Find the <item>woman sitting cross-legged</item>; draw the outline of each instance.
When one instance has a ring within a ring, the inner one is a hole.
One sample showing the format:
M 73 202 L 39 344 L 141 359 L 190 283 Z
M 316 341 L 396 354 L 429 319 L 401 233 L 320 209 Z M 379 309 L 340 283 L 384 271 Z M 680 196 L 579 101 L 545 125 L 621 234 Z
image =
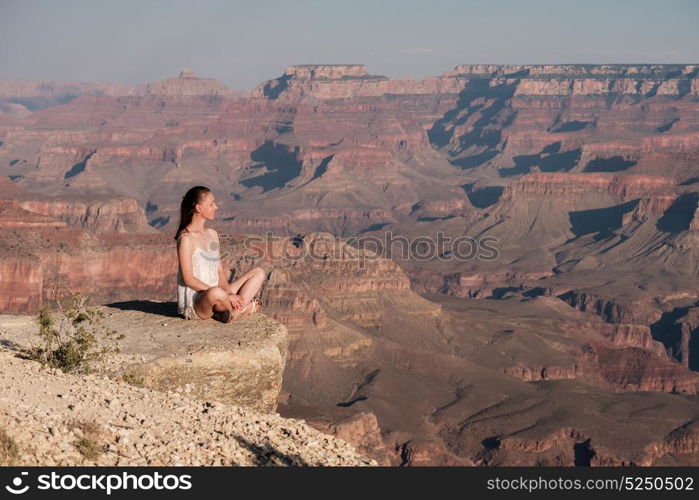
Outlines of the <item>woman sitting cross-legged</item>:
M 180 222 L 176 236 L 179 266 L 177 280 L 177 291 L 178 313 L 188 319 L 207 319 L 212 318 L 225 323 L 229 323 L 242 315 L 255 313 L 262 304 L 260 300 L 253 298 L 258 294 L 267 273 L 260 267 L 255 267 L 229 283 L 222 265 L 218 233 L 210 228 L 205 228 L 205 222 L 214 219 L 217 208 L 213 194 L 207 187 L 196 186 L 187 191 L 182 200 L 180 215 Z

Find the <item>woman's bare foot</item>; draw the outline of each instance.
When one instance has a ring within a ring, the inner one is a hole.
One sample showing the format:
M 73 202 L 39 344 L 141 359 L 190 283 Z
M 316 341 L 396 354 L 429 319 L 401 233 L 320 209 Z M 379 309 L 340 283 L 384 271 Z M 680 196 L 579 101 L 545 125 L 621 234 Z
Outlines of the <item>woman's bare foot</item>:
M 240 317 L 254 314 L 260 309 L 262 305 L 262 301 L 259 299 L 252 299 L 249 303 L 245 305 L 242 309 L 234 310 L 232 314 L 233 316 L 233 320 L 237 319 Z

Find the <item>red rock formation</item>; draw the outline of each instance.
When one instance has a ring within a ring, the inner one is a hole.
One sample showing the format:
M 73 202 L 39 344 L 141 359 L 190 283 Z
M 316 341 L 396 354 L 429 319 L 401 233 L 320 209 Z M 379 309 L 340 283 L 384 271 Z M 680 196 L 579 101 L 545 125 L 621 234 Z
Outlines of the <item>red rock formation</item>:
M 689 82 L 691 92 L 696 92 L 694 88 L 698 79 L 696 73 L 697 67 L 692 65 L 678 65 L 673 67 L 665 65 L 598 65 L 594 66 L 576 65 L 460 65 L 451 71 L 444 73 L 443 77 L 477 76 L 494 78 L 501 77 L 517 78 L 520 82 L 517 93 L 528 95 L 597 95 L 611 92 L 623 94 L 638 94 L 645 95 L 652 91 L 661 95 L 677 95 L 683 92 L 680 88 L 680 82 Z M 678 73 L 678 77 L 668 76 Z
M 651 351 L 634 347 L 612 349 L 600 344 L 594 344 L 586 353 L 587 360 L 593 362 L 595 366 L 593 376 L 598 376 L 618 390 L 627 391 L 646 391 L 696 394 L 699 390 L 699 374 L 685 369 L 679 364 L 661 359 Z
M 211 78 L 201 78 L 191 71 L 182 69 L 178 78 L 173 78 L 162 80 L 158 82 L 150 84 L 147 89 L 147 93 L 151 95 L 162 96 L 195 96 L 199 95 L 210 96 L 237 96 L 239 93 L 227 88 L 223 83 Z
M 615 346 L 626 347 L 634 347 L 643 349 L 653 353 L 662 359 L 668 359 L 667 354 L 662 344 L 653 338 L 649 327 L 645 325 L 623 324 L 615 325 L 597 325 L 601 334 L 610 339 Z
M 43 227 L 63 227 L 67 225 L 92 232 L 111 233 L 158 233 L 148 223 L 144 210 L 134 199 L 115 199 L 106 197 L 98 199 L 91 199 L 79 196 L 65 198 L 44 196 L 32 193 L 20 188 L 5 178 L 0 177 L 0 203 L 5 207 L 5 220 L 0 222 L 6 226 L 19 227 L 30 223 L 36 225 L 36 221 L 42 221 L 39 225 Z M 14 212 L 11 216 L 10 209 Z
M 289 67 L 281 77 L 264 83 L 253 90 L 252 96 L 257 97 L 293 99 L 311 98 L 316 99 L 339 99 L 361 97 L 376 97 L 388 94 L 404 95 L 409 94 L 456 94 L 463 88 L 464 78 L 430 78 L 419 81 L 407 79 L 401 80 L 391 80 L 383 76 L 369 75 L 363 65 L 303 65 Z
M 389 80 L 385 77 L 369 75 L 364 65 L 303 65 L 289 67 L 280 78 L 261 84 L 253 93 L 254 97 L 291 98 L 311 97 L 321 99 L 330 99 L 391 94 L 457 93 L 470 78 L 488 78 L 497 83 L 517 82 L 516 95 L 566 96 L 570 95 L 591 96 L 613 93 L 636 95 L 645 95 L 649 93 L 674 96 L 686 93 L 683 86 L 688 86 L 690 93 L 696 94 L 699 80 L 696 76 L 696 66 L 627 66 L 621 67 L 605 66 L 555 65 L 534 66 L 530 65 L 462 65 L 437 77 L 419 81 L 409 80 Z M 667 77 L 675 72 L 678 67 L 682 74 L 678 77 Z
M 362 412 L 337 422 L 321 421 L 309 421 L 308 424 L 317 429 L 335 436 L 353 445 L 359 452 L 376 460 L 379 465 L 384 466 L 392 465 L 388 459 L 388 452 L 382 438 L 380 428 L 376 416 L 370 412 Z
M 689 230 L 692 231 L 699 231 L 699 207 L 698 205 L 692 217 L 691 222 L 689 226 Z
M 662 440 L 650 444 L 646 446 L 645 451 L 647 455 L 647 459 L 639 465 L 659 465 L 658 462 L 667 455 L 672 454 L 696 456 L 699 452 L 699 431 L 695 422 L 689 422 L 669 432 Z
M 88 201 L 64 199 L 42 199 L 22 201 L 19 205 L 27 211 L 50 216 L 63 221 L 72 226 L 82 228 L 90 232 L 119 233 L 156 233 L 154 229 L 149 226 L 143 209 L 134 199 L 120 199 Z
M 594 313 L 603 318 L 606 322 L 619 324 L 623 323 L 643 325 L 648 325 L 660 319 L 661 311 L 645 301 L 626 303 L 621 302 L 610 297 L 602 297 L 580 291 L 574 290 L 558 296 L 563 300 L 572 306 L 582 311 L 586 311 Z
M 267 314 L 288 327 L 293 331 L 296 329 L 315 325 L 321 327 L 326 324 L 326 315 L 317 300 L 307 296 L 289 277 L 289 273 L 281 268 L 275 268 L 270 271 L 262 297 L 265 304 L 265 310 Z M 233 263 L 233 268 L 242 272 L 247 271 L 243 262 Z
M 0 114 L 2 114 L 19 118 L 25 118 L 31 114 L 31 111 L 21 104 L 15 103 L 4 103 L 0 102 Z
M 103 235 L 91 236 L 79 230 L 47 227 L 30 227 L 16 229 L 2 236 L 2 252 L 7 257 L 0 262 L 0 274 L 3 284 L 3 295 L 0 299 L 0 310 L 6 313 L 32 313 L 46 300 L 54 298 L 56 292 L 64 295 L 67 288 L 87 294 L 97 302 L 110 302 L 137 298 L 145 296 L 158 300 L 167 300 L 172 298 L 175 288 L 173 276 L 177 268 L 169 238 L 159 235 L 148 236 L 124 235 Z
M 505 201 L 517 198 L 561 197 L 568 201 L 578 201 L 584 196 L 592 192 L 607 192 L 618 196 L 624 201 L 642 196 L 654 191 L 665 190 L 674 186 L 675 180 L 664 177 L 641 175 L 587 174 L 561 173 L 528 173 L 504 189 L 501 199 Z M 663 196 L 668 196 L 666 192 Z
M 577 378 L 583 374 L 583 372 L 578 365 L 568 366 L 539 366 L 535 367 L 525 366 L 521 365 L 509 366 L 503 368 L 503 373 L 520 379 L 527 382 L 534 381 L 569 379 L 573 379 Z
M 2 288 L 0 292 L 0 309 L 3 313 L 34 312 L 41 306 L 43 287 L 43 273 L 37 258 L 33 256 L 5 256 L 0 262 L 0 275 L 2 279 Z
M 65 228 L 68 224 L 50 217 L 45 217 L 23 208 L 18 201 L 12 200 L 0 200 L 0 227 L 5 228 L 13 228 L 28 229 L 35 228 L 39 229 L 56 228 Z
M 622 219 L 622 224 L 626 225 L 632 222 L 642 222 L 646 220 L 651 216 L 661 214 L 668 210 L 678 198 L 678 194 L 668 193 L 661 193 L 641 198 L 635 208 L 630 212 L 623 214 Z

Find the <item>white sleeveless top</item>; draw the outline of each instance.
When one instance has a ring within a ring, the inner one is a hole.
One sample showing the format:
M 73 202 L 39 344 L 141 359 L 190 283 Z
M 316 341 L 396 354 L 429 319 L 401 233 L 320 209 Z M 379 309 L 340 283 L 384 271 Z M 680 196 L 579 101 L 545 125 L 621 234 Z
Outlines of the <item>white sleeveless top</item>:
M 196 246 L 192 256 L 192 263 L 193 275 L 198 279 L 210 286 L 217 286 L 219 281 L 218 267 L 220 260 L 220 253 L 218 248 L 206 251 Z M 191 288 L 185 285 L 181 272 L 178 265 L 177 282 L 177 298 L 178 314 L 189 316 L 193 310 L 195 296 L 198 292 Z

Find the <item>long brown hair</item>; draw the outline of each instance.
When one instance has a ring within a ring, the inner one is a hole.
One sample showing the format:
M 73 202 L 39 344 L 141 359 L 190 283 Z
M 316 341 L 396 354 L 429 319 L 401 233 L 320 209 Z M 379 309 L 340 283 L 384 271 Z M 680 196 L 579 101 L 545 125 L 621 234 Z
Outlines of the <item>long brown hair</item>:
M 194 186 L 188 190 L 182 199 L 180 210 L 180 223 L 174 239 L 177 240 L 184 229 L 192 220 L 193 216 L 196 212 L 196 204 L 201 203 L 206 194 L 212 192 L 209 188 L 202 186 Z

